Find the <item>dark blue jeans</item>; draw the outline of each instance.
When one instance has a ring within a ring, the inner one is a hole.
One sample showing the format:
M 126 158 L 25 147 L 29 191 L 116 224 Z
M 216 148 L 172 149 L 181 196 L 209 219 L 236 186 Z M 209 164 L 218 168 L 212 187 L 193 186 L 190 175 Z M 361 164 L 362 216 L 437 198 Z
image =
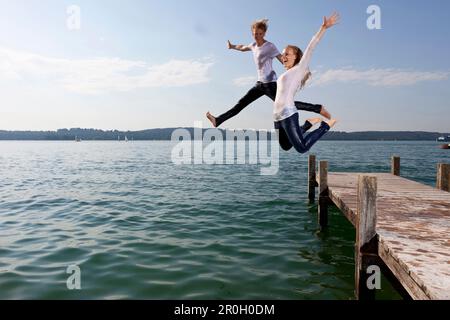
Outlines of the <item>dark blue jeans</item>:
M 257 82 L 238 102 L 235 106 L 223 114 L 216 118 L 216 126 L 218 126 L 229 119 L 240 113 L 243 109 L 256 100 L 265 95 L 274 101 L 276 96 L 277 88 L 277 83 L 273 82 L 267 83 Z M 298 110 L 320 113 L 323 105 L 316 104 L 312 104 L 299 101 L 295 101 L 295 105 Z
M 280 121 L 274 122 L 275 128 L 278 132 L 279 142 L 283 150 L 289 150 L 293 147 L 300 153 L 305 153 L 326 133 L 330 130 L 329 124 L 322 122 L 319 128 L 305 135 L 306 131 L 311 127 L 311 123 L 307 122 L 303 126 L 299 126 L 299 116 L 297 112 L 288 118 L 284 119 Z

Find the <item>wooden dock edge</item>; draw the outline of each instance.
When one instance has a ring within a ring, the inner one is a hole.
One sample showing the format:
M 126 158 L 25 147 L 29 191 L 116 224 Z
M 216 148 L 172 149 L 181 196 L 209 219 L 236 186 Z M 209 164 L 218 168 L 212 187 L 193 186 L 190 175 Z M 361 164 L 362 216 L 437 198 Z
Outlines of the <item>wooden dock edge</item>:
M 367 278 L 366 267 L 371 264 L 378 265 L 389 282 L 404 299 L 428 300 L 436 298 L 429 292 L 423 284 L 419 283 L 407 266 L 403 263 L 393 254 L 384 241 L 376 232 L 376 194 L 376 177 L 371 177 L 367 175 L 360 175 L 358 181 L 358 211 L 369 213 L 369 218 L 359 219 L 360 215 L 352 211 L 337 194 L 328 188 L 328 161 L 319 161 L 319 175 L 316 174 L 316 155 L 310 155 L 308 170 L 308 193 L 310 201 L 314 202 L 315 188 L 319 186 L 319 196 L 318 217 L 320 227 L 325 228 L 328 223 L 328 204 L 332 203 L 340 210 L 356 229 L 355 260 L 355 294 L 357 299 L 375 299 L 375 290 L 367 290 L 366 282 Z M 441 190 L 450 191 L 450 164 L 438 164 L 436 187 Z M 400 176 L 400 157 L 394 155 L 391 159 L 391 174 Z M 372 203 L 372 207 L 368 206 L 368 202 Z
M 381 237 L 379 238 L 378 253 L 382 263 L 384 264 L 383 272 L 384 274 L 391 284 L 404 299 L 425 300 L 431 300 L 436 299 L 431 294 L 427 293 L 425 287 L 421 284 L 417 282 L 408 267 L 397 258 L 391 251 Z

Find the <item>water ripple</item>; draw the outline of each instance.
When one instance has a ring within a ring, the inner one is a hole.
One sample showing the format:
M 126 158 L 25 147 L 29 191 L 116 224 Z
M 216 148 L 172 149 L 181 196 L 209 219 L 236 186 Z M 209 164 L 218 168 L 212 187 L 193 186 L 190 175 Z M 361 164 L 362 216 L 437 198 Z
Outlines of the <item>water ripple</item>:
M 174 166 L 170 161 L 171 144 L 167 142 L 136 142 L 125 144 L 110 142 L 85 142 L 78 144 L 67 142 L 0 142 L 1 161 L 0 174 L 0 299 L 245 299 L 350 299 L 353 295 L 353 258 L 354 230 L 340 213 L 332 210 L 330 216 L 331 228 L 325 232 L 319 232 L 317 227 L 316 206 L 308 206 L 306 196 L 307 158 L 294 152 L 282 153 L 278 176 L 259 176 L 259 166 Z M 423 183 L 434 184 L 435 163 L 445 161 L 445 155 L 431 143 L 347 142 L 323 142 L 313 148 L 319 159 L 328 159 L 331 171 L 389 171 L 391 154 L 399 154 L 402 158 L 402 174 Z M 71 291 L 66 288 L 67 268 L 70 264 L 81 267 L 82 291 Z M 430 157 L 419 159 L 417 154 L 427 153 Z M 387 289 L 385 297 L 396 297 Z

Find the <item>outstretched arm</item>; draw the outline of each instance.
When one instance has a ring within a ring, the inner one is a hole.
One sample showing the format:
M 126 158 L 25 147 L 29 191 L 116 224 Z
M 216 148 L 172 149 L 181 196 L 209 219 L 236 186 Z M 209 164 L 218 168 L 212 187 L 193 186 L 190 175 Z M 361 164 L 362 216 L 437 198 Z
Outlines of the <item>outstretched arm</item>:
M 247 46 L 245 45 L 235 45 L 231 44 L 231 43 L 228 39 L 228 49 L 232 49 L 243 52 L 250 51 L 252 50 Z
M 324 17 L 323 22 L 319 30 L 313 37 L 304 53 L 300 63 L 308 65 L 311 58 L 313 52 L 317 44 L 318 44 L 325 33 L 325 31 L 335 25 L 339 22 L 340 17 L 338 13 L 332 13 L 334 14 L 329 17 Z
M 277 60 L 283 65 L 282 56 L 281 54 L 280 54 L 276 56 Z

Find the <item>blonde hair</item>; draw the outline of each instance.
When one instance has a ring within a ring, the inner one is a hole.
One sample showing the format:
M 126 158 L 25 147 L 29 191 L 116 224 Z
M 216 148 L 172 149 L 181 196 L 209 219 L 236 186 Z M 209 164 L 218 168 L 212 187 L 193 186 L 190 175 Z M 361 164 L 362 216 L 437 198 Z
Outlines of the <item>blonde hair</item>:
M 256 29 L 260 29 L 264 31 L 265 32 L 267 32 L 268 28 L 268 19 L 261 19 L 253 22 L 251 27 L 252 31 Z
M 296 66 L 301 60 L 303 56 L 303 51 L 298 47 L 293 45 L 289 45 L 285 48 L 287 49 L 291 49 L 293 50 L 295 55 L 296 55 L 296 58 L 293 66 Z M 302 80 L 300 85 L 300 89 L 302 89 L 305 85 L 308 80 L 313 76 L 308 67 L 307 73 Z

